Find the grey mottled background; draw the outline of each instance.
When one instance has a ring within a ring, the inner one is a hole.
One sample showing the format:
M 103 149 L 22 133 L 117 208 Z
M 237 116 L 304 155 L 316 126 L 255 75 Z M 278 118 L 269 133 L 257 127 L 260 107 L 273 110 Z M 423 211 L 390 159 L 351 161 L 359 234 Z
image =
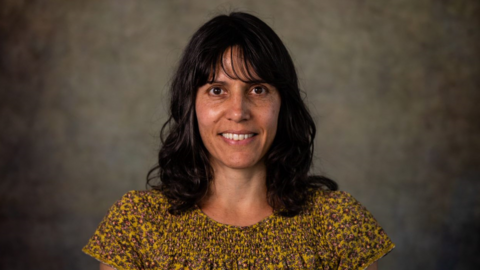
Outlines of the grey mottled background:
M 380 261 L 380 269 L 480 269 L 480 99 L 480 0 L 439 1 L 431 0 L 348 1 L 344 0 L 302 1 L 139 1 L 51 0 L 39 1 L 1 0 L 0 8 L 0 269 L 98 269 L 98 263 L 80 252 L 110 205 L 129 189 L 145 189 L 145 174 L 154 165 L 159 143 L 157 134 L 165 118 L 166 90 L 175 65 L 191 34 L 204 22 L 216 14 L 237 10 L 253 12 L 274 28 L 287 45 L 296 63 L 307 100 L 318 126 L 315 169 L 338 181 L 342 189 L 351 193 L 373 213 L 397 245 L 395 250 Z

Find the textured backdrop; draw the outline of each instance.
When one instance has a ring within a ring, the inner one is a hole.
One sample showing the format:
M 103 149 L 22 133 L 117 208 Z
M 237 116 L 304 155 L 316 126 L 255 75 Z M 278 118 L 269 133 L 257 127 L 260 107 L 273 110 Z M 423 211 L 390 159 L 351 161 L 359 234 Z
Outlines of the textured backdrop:
M 143 1 L 53 0 L 37 1 L 1 0 L 0 8 L 0 269 L 98 269 L 98 263 L 80 251 L 110 206 L 129 189 L 144 189 L 147 170 L 153 166 L 159 145 L 158 132 L 166 116 L 166 91 L 176 63 L 191 34 L 205 21 L 217 14 L 237 10 L 252 12 L 272 26 L 285 42 L 295 61 L 308 104 L 317 123 L 315 172 L 326 174 L 339 182 L 341 188 L 351 193 L 373 213 L 396 244 L 396 250 L 380 261 L 380 269 L 480 269 L 480 107 L 480 0 L 437 1 L 428 0 L 348 1 L 344 0 L 300 1 Z

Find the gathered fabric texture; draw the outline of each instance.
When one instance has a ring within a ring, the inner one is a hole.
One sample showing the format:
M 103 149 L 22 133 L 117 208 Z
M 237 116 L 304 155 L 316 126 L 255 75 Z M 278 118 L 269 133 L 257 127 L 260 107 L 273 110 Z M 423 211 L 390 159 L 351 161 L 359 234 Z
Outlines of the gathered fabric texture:
M 130 191 L 112 206 L 83 250 L 87 254 L 104 263 L 118 270 L 136 269 L 325 269 L 364 269 L 393 249 L 394 245 L 369 211 L 348 193 L 341 191 L 314 190 L 302 213 L 293 217 L 284 217 L 275 213 L 252 226 L 236 226 L 220 223 L 210 218 L 197 207 L 190 211 L 179 215 L 172 215 L 167 212 L 169 204 L 166 198 L 157 190 Z

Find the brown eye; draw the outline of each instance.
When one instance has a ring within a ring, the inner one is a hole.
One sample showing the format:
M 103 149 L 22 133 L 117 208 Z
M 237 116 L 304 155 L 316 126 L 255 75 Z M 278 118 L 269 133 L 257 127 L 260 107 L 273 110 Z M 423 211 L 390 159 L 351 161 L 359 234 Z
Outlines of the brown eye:
M 210 93 L 214 95 L 219 95 L 223 93 L 223 90 L 221 88 L 215 87 L 210 89 Z
M 260 94 L 264 94 L 266 91 L 267 90 L 263 87 L 258 86 L 253 88 L 253 92 L 258 95 Z

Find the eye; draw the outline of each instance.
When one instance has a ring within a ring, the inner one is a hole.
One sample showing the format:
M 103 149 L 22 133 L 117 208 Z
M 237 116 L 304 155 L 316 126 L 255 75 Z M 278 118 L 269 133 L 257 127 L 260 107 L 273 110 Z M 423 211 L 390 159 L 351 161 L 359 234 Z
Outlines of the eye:
M 253 93 L 257 94 L 258 95 L 263 94 L 267 92 L 266 88 L 265 88 L 261 86 L 257 86 L 252 89 Z
M 211 93 L 209 94 L 215 95 L 219 95 L 223 94 L 223 89 L 222 89 L 218 87 L 214 87 L 212 88 L 211 88 L 209 92 Z

